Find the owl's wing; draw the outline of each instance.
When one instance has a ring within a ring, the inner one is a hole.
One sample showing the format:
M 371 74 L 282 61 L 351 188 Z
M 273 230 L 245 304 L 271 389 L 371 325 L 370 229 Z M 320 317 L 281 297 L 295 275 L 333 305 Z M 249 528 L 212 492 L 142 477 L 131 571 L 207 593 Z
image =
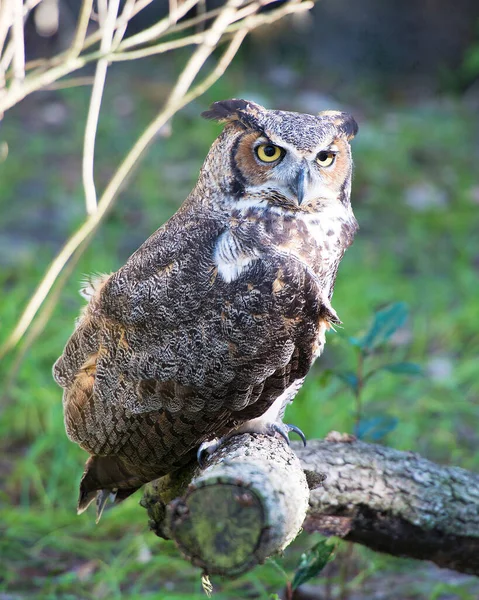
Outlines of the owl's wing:
M 83 482 L 86 492 L 102 488 L 132 488 L 168 472 L 184 463 L 199 444 L 213 435 L 222 435 L 243 421 L 260 416 L 285 389 L 295 381 L 304 377 L 318 351 L 318 327 L 331 316 L 318 291 L 318 283 L 302 264 L 285 256 L 274 255 L 258 260 L 233 281 L 227 281 L 219 275 L 213 260 L 215 246 L 223 228 L 213 220 L 186 219 L 184 214 L 181 220 L 172 220 L 149 239 L 129 260 L 125 266 L 100 284 L 54 370 L 55 378 L 64 388 L 65 423 L 69 436 L 94 456 Z

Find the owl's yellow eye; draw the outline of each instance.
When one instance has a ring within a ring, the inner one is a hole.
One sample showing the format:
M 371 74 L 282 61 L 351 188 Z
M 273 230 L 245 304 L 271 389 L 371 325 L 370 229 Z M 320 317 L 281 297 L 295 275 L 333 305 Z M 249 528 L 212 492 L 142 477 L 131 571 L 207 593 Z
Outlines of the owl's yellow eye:
M 327 167 L 333 164 L 333 163 L 335 159 L 336 155 L 334 152 L 330 151 L 323 151 L 319 152 L 316 159 L 318 163 L 321 167 Z
M 272 144 L 263 144 L 256 147 L 256 153 L 259 159 L 263 162 L 270 163 L 278 160 L 282 156 L 283 152 L 281 148 Z

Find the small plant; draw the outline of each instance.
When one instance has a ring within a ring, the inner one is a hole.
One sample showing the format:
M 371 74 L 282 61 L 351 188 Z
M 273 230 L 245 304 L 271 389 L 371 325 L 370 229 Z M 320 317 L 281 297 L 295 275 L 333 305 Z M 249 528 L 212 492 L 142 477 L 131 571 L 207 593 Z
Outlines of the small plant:
M 299 586 L 318 576 L 328 562 L 333 560 L 336 547 L 335 543 L 332 539 L 326 538 L 322 538 L 306 553 L 302 554 L 299 564 L 295 572 L 291 585 L 292 591 L 296 590 Z
M 323 537 L 306 552 L 302 554 L 299 563 L 294 572 L 292 580 L 288 575 L 276 561 L 271 560 L 271 563 L 284 575 L 287 580 L 284 595 L 285 600 L 294 600 L 295 596 L 295 590 L 305 583 L 317 577 L 328 563 L 334 559 L 336 550 L 337 542 L 331 538 Z M 279 600 L 278 594 L 272 594 L 268 600 Z
M 354 435 L 360 439 L 368 439 L 372 441 L 378 441 L 397 426 L 397 419 L 390 415 L 378 414 L 367 417 L 363 416 L 363 400 L 364 388 L 372 379 L 377 374 L 384 371 L 400 375 L 418 376 L 423 372 L 418 364 L 411 362 L 387 362 L 369 367 L 368 363 L 372 357 L 376 357 L 382 353 L 385 354 L 385 347 L 395 332 L 405 325 L 409 313 L 407 305 L 403 302 L 398 302 L 389 305 L 375 313 L 369 330 L 361 337 L 342 337 L 355 351 L 356 361 L 355 370 L 341 370 L 332 372 L 353 392 L 355 402 Z

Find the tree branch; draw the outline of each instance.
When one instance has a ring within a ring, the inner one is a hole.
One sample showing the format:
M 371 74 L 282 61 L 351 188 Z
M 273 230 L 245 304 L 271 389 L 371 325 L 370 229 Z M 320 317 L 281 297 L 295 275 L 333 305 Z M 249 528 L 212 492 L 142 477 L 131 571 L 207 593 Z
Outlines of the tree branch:
M 301 481 L 301 465 L 311 490 L 308 514 L 302 526 L 306 531 L 338 536 L 388 554 L 434 561 L 437 565 L 479 576 L 479 476 L 459 468 L 440 466 L 415 454 L 358 441 L 312 440 L 305 449 L 298 444 L 292 445 L 300 462 L 282 440 L 263 436 L 242 435 L 233 437 L 212 456 L 203 472 L 197 467 L 160 479 L 146 487 L 142 503 L 148 510 L 151 528 L 159 535 L 172 538 L 189 560 L 209 573 L 236 574 L 251 568 L 289 543 L 300 528 L 297 520 L 302 511 L 305 489 Z M 258 560 L 258 549 L 261 545 L 262 515 L 277 515 L 269 533 L 275 543 L 261 550 Z M 253 496 L 243 506 L 233 499 L 242 494 L 243 489 Z M 295 521 L 285 537 L 275 530 Z M 249 539 L 252 549 L 247 558 L 244 553 L 244 539 Z M 220 544 L 222 550 L 213 552 L 214 544 Z M 233 490 L 230 472 L 236 477 Z M 285 497 L 292 501 L 280 507 Z M 261 481 L 261 491 L 257 492 L 257 481 Z M 249 522 L 243 512 L 250 515 Z
M 327 476 L 322 487 L 311 493 L 309 515 L 303 527 L 308 531 L 319 531 L 365 545 L 375 550 L 393 555 L 433 561 L 436 565 L 479 576 L 479 476 L 463 469 L 438 465 L 411 452 L 403 452 L 382 446 L 359 442 L 335 442 L 314 440 L 304 449 L 295 446 L 304 469 L 324 472 Z

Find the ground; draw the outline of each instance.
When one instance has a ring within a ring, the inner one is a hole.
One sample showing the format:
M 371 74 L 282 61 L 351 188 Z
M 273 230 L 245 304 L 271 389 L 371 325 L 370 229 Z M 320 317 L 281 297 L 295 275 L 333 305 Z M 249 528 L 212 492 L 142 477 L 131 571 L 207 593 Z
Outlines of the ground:
M 199 572 L 185 564 L 173 546 L 150 534 L 138 494 L 106 514 L 97 527 L 91 513 L 75 516 L 77 488 L 85 454 L 64 436 L 60 390 L 51 379 L 51 367 L 72 330 L 74 320 L 83 302 L 77 292 L 84 273 L 109 272 L 120 267 L 132 251 L 175 211 L 192 187 L 203 158 L 220 127 L 198 117 L 211 101 L 241 96 L 263 102 L 267 107 L 307 111 L 342 107 L 354 113 L 361 127 L 353 146 L 355 170 L 352 199 L 360 230 L 340 269 L 333 304 L 343 322 L 343 330 L 328 335 L 327 348 L 287 416 L 311 438 L 326 435 L 331 429 L 348 432 L 353 430 L 354 400 L 347 386 L 336 377 L 324 377 L 324 371 L 353 369 L 354 349 L 346 339 L 366 331 L 375 311 L 392 302 L 407 302 L 410 318 L 371 362 L 405 360 L 422 366 L 421 378 L 382 372 L 367 382 L 363 396 L 364 419 L 388 419 L 394 426 L 368 437 L 398 448 L 412 450 L 438 462 L 476 470 L 479 464 L 477 419 L 479 415 L 477 280 L 479 267 L 478 214 L 479 201 L 477 97 L 426 97 L 401 104 L 363 89 L 360 96 L 347 91 L 337 99 L 300 78 L 283 86 L 276 73 L 275 85 L 246 77 L 240 67 L 233 66 L 229 74 L 205 95 L 182 111 L 158 138 L 71 275 L 45 330 L 20 363 L 11 355 L 0 364 L 2 387 L 0 434 L 0 595 L 1 599 L 160 598 L 164 600 L 203 598 Z M 0 209 L 2 217 L 0 240 L 1 287 L 0 334 L 4 340 L 55 253 L 85 217 L 80 173 L 82 133 L 88 97 L 84 88 L 37 94 L 7 115 L 0 131 L 0 147 L 6 159 L 0 165 Z M 311 598 L 473 600 L 479 596 L 477 580 L 413 561 L 393 559 L 343 544 L 338 557 L 313 584 Z M 140 69 L 112 70 L 98 137 L 96 175 L 100 189 L 166 95 L 169 82 Z M 282 590 L 303 550 L 315 542 L 303 534 L 284 557 L 232 582 L 214 581 L 216 598 L 271 598 Z

